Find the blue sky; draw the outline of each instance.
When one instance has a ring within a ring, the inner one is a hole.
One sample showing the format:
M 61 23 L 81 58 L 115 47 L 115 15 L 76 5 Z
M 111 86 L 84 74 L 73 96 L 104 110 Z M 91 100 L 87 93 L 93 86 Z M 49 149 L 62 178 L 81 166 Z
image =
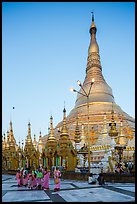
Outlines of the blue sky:
M 73 87 L 79 89 L 76 83 L 78 79 L 83 83 L 85 75 L 90 37 L 89 30 L 91 23 L 91 11 L 94 11 L 95 21 L 97 28 L 96 38 L 99 46 L 102 69 L 103 75 L 106 81 L 112 89 L 115 101 L 123 110 L 131 116 L 135 117 L 135 2 L 72 2 L 31 2 L 9 3 L 3 2 L 2 5 L 2 134 L 6 133 L 9 128 L 10 119 L 12 118 L 14 135 L 18 144 L 21 139 L 25 140 L 28 129 L 28 123 L 30 120 L 31 128 L 32 140 L 35 133 L 38 141 L 40 130 L 43 135 L 47 134 L 51 115 L 52 114 L 54 127 L 62 120 L 63 116 L 64 100 L 67 113 L 66 111 L 67 116 L 75 104 L 76 94 L 69 91 L 69 87 Z M 15 109 L 11 109 L 14 105 Z

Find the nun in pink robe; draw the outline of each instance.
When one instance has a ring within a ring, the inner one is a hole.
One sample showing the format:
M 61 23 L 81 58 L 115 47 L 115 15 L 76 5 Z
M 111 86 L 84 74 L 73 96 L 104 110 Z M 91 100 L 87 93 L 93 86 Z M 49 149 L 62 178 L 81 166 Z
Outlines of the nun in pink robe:
M 48 190 L 49 188 L 49 183 L 50 175 L 50 171 L 47 170 L 47 167 L 45 167 L 44 175 L 43 182 L 43 188 L 44 190 Z
M 34 187 L 38 186 L 37 185 L 36 174 L 34 173 L 32 173 L 33 186 Z
M 27 186 L 28 184 L 28 175 L 25 169 L 23 172 L 22 180 L 22 184 L 23 186 Z
M 29 189 L 33 189 L 33 179 L 31 171 L 29 174 L 28 185 L 28 187 Z
M 59 181 L 57 185 L 55 182 L 54 191 L 59 191 L 60 189 L 60 183 L 61 173 L 58 167 L 56 167 L 56 169 L 54 171 L 54 179 L 58 178 L 58 182 Z
M 16 178 L 17 180 L 18 186 L 21 186 L 21 177 L 20 170 L 18 170 L 16 174 Z

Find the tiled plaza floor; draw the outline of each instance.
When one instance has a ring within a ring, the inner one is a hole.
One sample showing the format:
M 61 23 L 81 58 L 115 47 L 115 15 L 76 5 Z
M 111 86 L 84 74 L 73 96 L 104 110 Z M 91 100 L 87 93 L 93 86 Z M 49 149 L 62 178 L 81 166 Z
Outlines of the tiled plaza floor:
M 85 181 L 65 180 L 61 179 L 61 189 L 58 193 L 53 191 L 54 187 L 54 182 L 52 178 L 50 180 L 50 189 L 49 191 L 39 190 L 30 190 L 26 187 L 19 187 L 17 186 L 17 182 L 14 175 L 2 175 L 2 202 L 135 202 L 135 184 L 133 183 L 107 183 L 103 186 L 101 186 L 97 184 L 92 185 Z

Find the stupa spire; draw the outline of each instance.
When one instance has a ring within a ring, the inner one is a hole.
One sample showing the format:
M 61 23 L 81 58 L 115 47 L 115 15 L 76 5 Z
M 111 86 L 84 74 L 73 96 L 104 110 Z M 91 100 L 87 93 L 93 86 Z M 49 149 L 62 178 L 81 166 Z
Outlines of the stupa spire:
M 68 130 L 66 124 L 66 110 L 64 106 L 63 113 L 63 126 L 61 132 L 61 133 L 65 133 L 68 134 Z
M 97 30 L 96 26 L 94 22 L 94 15 L 92 11 L 92 24 L 91 24 L 89 32 L 90 32 L 91 38 L 90 44 L 88 52 L 88 54 L 92 53 L 96 53 L 94 52 L 99 53 L 99 47 L 96 40 L 96 34 Z M 100 67 L 101 69 L 101 64 Z
M 13 134 L 12 121 L 10 119 L 10 127 L 9 136 L 10 146 L 14 146 L 16 143 L 16 141 Z
M 53 118 L 51 114 L 50 120 L 50 124 L 49 133 L 48 142 L 49 140 L 52 141 L 57 139 L 55 137 L 54 134 L 53 122 Z
M 42 139 L 41 130 L 39 133 L 39 145 L 42 145 Z
M 38 148 L 40 153 L 42 153 L 42 145 L 43 141 L 42 143 L 42 137 L 41 132 L 40 130 L 39 135 Z
M 34 133 L 34 138 L 33 145 L 36 150 L 37 146 L 36 135 Z
M 28 127 L 28 131 L 27 142 L 28 144 L 32 144 L 31 133 L 31 128 L 30 127 L 31 125 L 29 120 Z
M 89 102 L 115 102 L 114 100 L 114 96 L 113 96 L 111 87 L 107 84 L 103 76 L 102 72 L 102 68 L 100 60 L 99 49 L 99 47 L 96 39 L 96 35 L 97 29 L 94 20 L 94 14 L 92 11 L 92 21 L 89 32 L 90 32 L 90 43 L 88 51 L 87 65 L 86 70 L 86 76 L 83 85 L 84 90 L 88 93 L 89 91 L 90 86 L 92 82 L 93 77 L 94 79 L 94 83 L 91 91 L 89 97 Z M 86 98 L 84 97 L 79 94 L 77 95 L 76 106 L 86 103 Z M 79 92 L 83 93 L 82 87 Z

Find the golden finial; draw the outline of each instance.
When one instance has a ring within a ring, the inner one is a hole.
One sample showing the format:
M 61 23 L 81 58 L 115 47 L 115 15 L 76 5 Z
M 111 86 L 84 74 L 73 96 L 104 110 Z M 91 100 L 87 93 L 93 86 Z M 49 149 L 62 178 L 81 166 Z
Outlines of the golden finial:
M 92 12 L 92 23 L 90 29 L 90 34 L 95 33 L 96 33 L 96 29 L 97 31 L 96 26 L 94 22 L 94 12 L 92 10 L 91 14 Z

